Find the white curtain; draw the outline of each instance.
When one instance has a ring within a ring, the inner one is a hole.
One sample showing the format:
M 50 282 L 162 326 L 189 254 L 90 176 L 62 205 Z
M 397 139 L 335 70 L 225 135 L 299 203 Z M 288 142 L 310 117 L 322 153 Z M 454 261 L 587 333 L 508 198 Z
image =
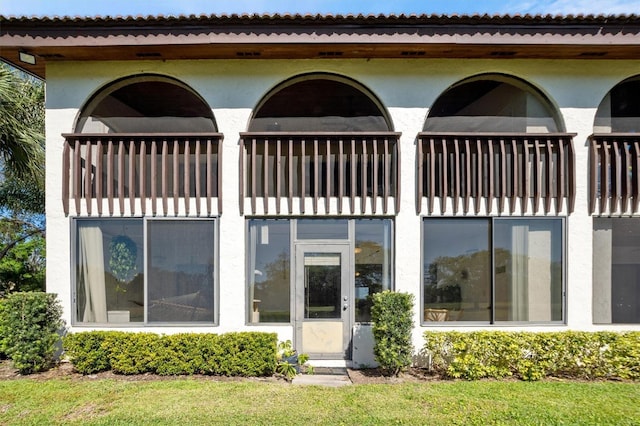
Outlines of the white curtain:
M 383 267 L 382 280 L 382 290 L 390 290 L 390 255 L 391 251 L 390 234 L 390 222 L 386 220 L 383 223 L 383 245 L 382 249 L 383 253 L 383 262 L 382 269 Z
M 82 317 L 82 322 L 90 322 L 107 323 L 107 318 L 104 258 L 103 251 L 102 230 L 97 226 L 79 226 L 79 250 L 80 282 L 84 289 L 86 300 Z
M 515 225 L 511 227 L 512 234 L 511 255 L 511 305 L 510 320 L 515 321 L 528 321 L 528 280 L 529 270 L 528 259 L 528 243 L 529 225 Z
M 247 271 L 249 275 L 249 288 L 248 309 L 250 322 L 254 322 L 254 314 L 253 310 L 254 306 L 254 302 L 256 267 L 256 254 L 257 238 L 259 227 L 256 222 L 252 221 L 250 227 L 249 236 L 250 234 L 250 243 L 249 270 Z

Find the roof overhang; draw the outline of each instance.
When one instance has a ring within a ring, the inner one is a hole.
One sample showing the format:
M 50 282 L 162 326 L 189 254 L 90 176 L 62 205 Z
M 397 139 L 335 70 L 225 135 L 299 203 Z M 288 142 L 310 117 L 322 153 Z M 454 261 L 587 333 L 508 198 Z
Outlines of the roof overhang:
M 215 16 L 54 18 L 38 17 L 0 17 L 0 59 L 42 78 L 46 77 L 46 64 L 51 61 L 217 59 L 402 58 L 495 58 L 596 59 L 640 59 L 640 16 L 495 16 L 481 15 L 466 16 L 406 15 L 376 16 L 351 15 L 345 16 L 317 15 L 213 15 Z M 34 56 L 34 62 L 25 54 Z

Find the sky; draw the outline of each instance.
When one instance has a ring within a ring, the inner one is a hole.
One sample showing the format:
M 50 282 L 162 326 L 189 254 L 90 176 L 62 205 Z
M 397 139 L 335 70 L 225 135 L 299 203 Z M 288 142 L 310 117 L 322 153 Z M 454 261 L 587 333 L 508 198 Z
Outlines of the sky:
M 248 13 L 264 13 L 359 14 L 469 14 L 550 14 L 554 15 L 583 14 L 640 14 L 640 0 L 444 0 L 105 0 L 0 0 L 0 16 L 87 16 L 184 15 Z

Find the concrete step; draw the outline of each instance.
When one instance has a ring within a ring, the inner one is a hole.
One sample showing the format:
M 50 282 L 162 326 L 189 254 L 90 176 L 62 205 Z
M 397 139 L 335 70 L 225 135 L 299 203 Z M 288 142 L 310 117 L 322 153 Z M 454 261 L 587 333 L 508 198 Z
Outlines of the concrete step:
M 293 379 L 292 384 L 295 385 L 309 385 L 333 387 L 339 387 L 349 385 L 353 384 L 352 383 L 347 374 L 346 375 L 346 368 L 344 374 L 299 374 Z

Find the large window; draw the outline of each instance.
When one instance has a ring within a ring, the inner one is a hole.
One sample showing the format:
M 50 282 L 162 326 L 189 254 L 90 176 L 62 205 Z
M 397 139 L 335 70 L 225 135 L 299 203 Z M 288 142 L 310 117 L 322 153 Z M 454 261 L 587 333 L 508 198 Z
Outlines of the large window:
M 640 218 L 594 218 L 593 257 L 593 310 L 595 323 L 640 323 Z
M 289 220 L 249 220 L 249 266 L 248 271 L 250 316 L 249 321 L 253 323 L 269 323 L 290 322 L 291 301 L 290 296 L 291 253 L 290 224 Z
M 371 316 L 372 294 L 392 288 L 392 219 L 250 219 L 248 223 L 248 245 L 249 249 L 247 267 L 248 285 L 247 298 L 249 323 L 289 323 L 292 319 L 291 312 L 294 292 L 291 287 L 296 285 L 291 278 L 294 262 L 293 256 L 295 244 L 313 241 L 322 241 L 327 244 L 348 244 L 353 253 L 352 262 L 348 266 L 351 276 L 349 285 L 353 287 L 353 313 L 355 322 L 370 322 Z
M 75 297 L 75 323 L 119 324 L 134 323 L 214 323 L 216 236 L 215 220 L 78 219 L 76 223 L 76 274 Z
M 486 323 L 505 322 L 558 322 L 563 320 L 563 242 L 562 219 L 530 219 L 471 218 L 467 219 L 423 219 L 423 301 L 423 318 L 425 322 L 442 321 L 482 322 Z

